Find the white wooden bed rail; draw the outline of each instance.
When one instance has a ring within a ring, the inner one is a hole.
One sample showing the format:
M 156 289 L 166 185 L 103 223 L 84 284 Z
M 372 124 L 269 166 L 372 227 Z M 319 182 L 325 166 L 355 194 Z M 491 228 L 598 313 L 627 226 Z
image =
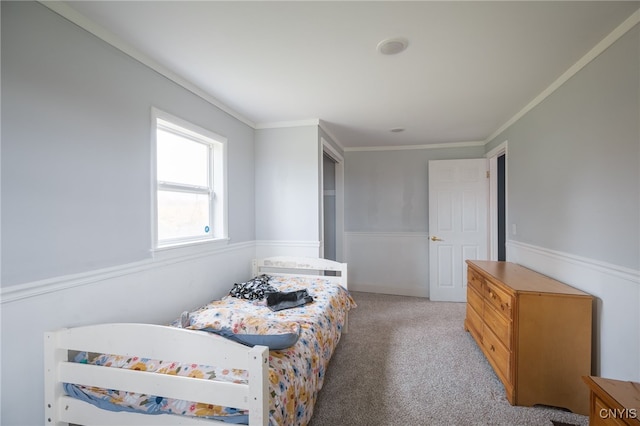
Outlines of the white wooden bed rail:
M 252 270 L 254 277 L 261 274 L 287 276 L 314 275 L 320 275 L 324 278 L 340 284 L 343 288 L 347 289 L 347 264 L 326 259 L 318 258 L 298 257 L 280 256 L 261 259 L 257 259 L 253 261 Z
M 232 407 L 249 410 L 249 425 L 268 425 L 269 402 L 268 389 L 268 348 L 264 346 L 247 347 L 211 333 L 150 324 L 100 324 L 45 333 L 45 425 L 58 425 L 69 423 L 88 425 L 123 425 L 228 424 L 218 421 L 164 414 L 150 415 L 102 410 L 82 401 L 66 396 L 63 389 L 63 383 L 69 383 L 157 395 L 165 397 Z M 82 351 L 143 357 L 147 358 L 247 370 L 249 374 L 249 384 L 226 383 L 208 380 L 69 362 L 69 351 Z
M 65 424 L 94 425 L 229 425 L 220 421 L 166 414 L 153 415 L 128 412 L 111 412 L 65 395 L 63 383 L 69 383 L 128 391 L 249 410 L 249 426 L 266 426 L 269 421 L 269 378 L 268 347 L 262 346 L 248 347 L 211 333 L 159 325 L 122 323 L 118 324 L 104 324 L 65 329 L 45 333 L 45 384 L 45 425 L 61 425 Z M 222 383 L 217 381 L 82 364 L 68 361 L 70 351 L 113 354 L 246 370 L 249 375 L 249 384 Z M 253 276 L 261 274 L 299 276 L 322 276 L 347 288 L 347 264 L 324 259 L 282 256 L 253 260 Z M 347 332 L 347 322 L 342 332 Z

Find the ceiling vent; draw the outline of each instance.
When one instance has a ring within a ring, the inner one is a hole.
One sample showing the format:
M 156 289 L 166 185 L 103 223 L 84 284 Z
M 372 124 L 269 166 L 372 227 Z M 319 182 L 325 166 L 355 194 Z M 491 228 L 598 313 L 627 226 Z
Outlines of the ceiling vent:
M 405 50 L 408 46 L 408 39 L 401 37 L 392 38 L 386 39 L 377 44 L 377 49 L 381 54 L 388 55 L 394 55 L 400 53 Z

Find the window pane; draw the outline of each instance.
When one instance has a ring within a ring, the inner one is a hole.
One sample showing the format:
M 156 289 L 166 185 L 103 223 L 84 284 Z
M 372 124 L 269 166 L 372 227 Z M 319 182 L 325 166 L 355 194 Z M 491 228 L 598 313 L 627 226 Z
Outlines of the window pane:
M 157 129 L 157 177 L 159 181 L 178 183 L 205 187 L 209 186 L 208 173 L 208 164 L 209 159 L 208 150 L 208 146 L 206 145 L 161 129 Z
M 205 194 L 197 194 L 189 193 L 158 190 L 158 240 L 160 241 L 169 239 L 191 237 L 203 237 L 212 234 L 209 221 L 209 196 Z

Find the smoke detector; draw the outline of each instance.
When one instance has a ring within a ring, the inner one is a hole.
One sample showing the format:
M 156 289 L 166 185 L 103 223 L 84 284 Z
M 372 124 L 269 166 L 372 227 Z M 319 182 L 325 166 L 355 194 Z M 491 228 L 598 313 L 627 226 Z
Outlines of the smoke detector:
M 387 38 L 378 43 L 377 49 L 381 54 L 386 55 L 394 55 L 400 53 L 405 50 L 408 46 L 408 40 L 403 37 Z

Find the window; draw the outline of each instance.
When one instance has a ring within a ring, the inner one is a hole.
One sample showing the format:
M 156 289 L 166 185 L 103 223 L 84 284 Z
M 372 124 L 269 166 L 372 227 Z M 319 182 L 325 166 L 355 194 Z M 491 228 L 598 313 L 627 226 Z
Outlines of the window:
M 225 166 L 226 139 L 216 134 L 154 109 L 155 135 L 154 134 L 155 171 L 155 247 L 159 248 L 197 242 L 223 239 L 227 237 L 226 215 Z

